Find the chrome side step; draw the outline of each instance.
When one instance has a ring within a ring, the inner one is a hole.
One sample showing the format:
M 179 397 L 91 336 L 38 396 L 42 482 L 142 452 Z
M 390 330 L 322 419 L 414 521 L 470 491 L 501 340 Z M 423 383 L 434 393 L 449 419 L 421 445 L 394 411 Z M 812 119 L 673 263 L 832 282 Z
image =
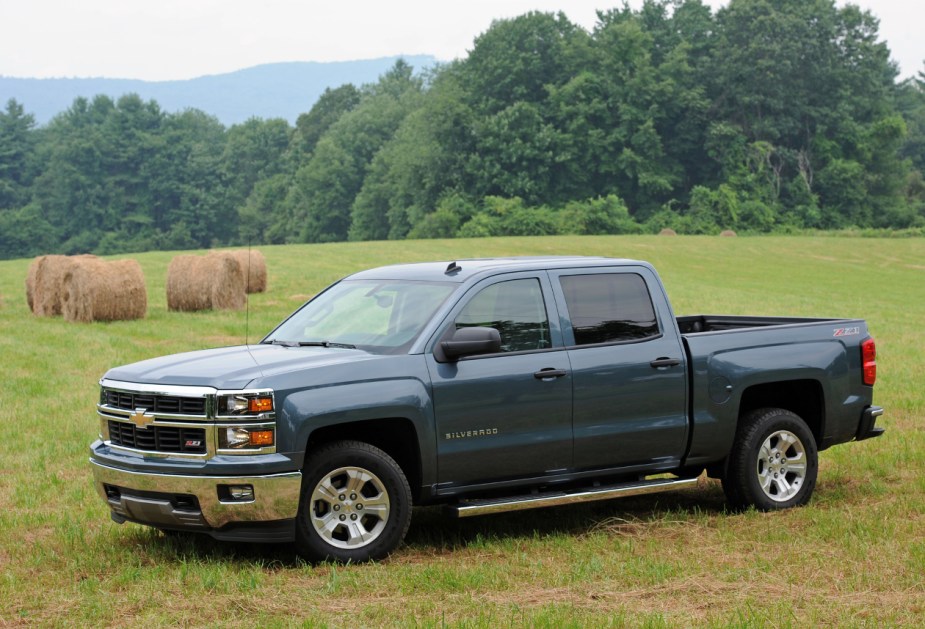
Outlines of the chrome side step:
M 446 509 L 450 514 L 460 518 L 481 515 L 587 502 L 670 491 L 696 485 L 698 478 L 690 479 L 660 479 L 570 491 L 562 491 L 503 498 L 466 501 L 447 506 Z

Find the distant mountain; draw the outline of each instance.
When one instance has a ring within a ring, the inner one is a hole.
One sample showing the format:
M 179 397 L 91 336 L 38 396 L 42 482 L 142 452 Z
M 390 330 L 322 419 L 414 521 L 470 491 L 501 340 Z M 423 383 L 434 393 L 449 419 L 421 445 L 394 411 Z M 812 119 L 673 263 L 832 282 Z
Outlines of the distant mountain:
M 351 83 L 357 86 L 375 81 L 401 57 L 418 71 L 437 64 L 435 57 L 420 55 L 344 62 L 296 62 L 265 64 L 225 74 L 205 76 L 187 80 L 153 82 L 127 79 L 83 78 L 41 79 L 0 77 L 0 110 L 12 97 L 24 106 L 25 111 L 34 115 L 38 125 L 43 125 L 56 115 L 70 107 L 75 98 L 82 96 L 90 99 L 97 94 L 105 94 L 115 99 L 127 93 L 136 93 L 145 100 L 156 100 L 164 111 L 173 112 L 194 108 L 215 116 L 227 126 L 255 117 L 264 118 L 283 118 L 293 124 L 301 113 L 307 112 L 326 88 Z

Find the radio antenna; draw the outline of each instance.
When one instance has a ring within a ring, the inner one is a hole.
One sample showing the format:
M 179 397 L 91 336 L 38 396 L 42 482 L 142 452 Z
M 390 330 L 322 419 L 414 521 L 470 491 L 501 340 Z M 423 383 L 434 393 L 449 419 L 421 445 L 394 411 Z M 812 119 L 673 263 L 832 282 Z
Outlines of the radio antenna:
M 245 307 L 246 311 L 245 320 L 245 346 L 249 345 L 249 298 L 250 292 L 249 288 L 251 260 L 251 234 L 248 235 L 247 263 L 245 273 L 246 277 L 245 284 Z

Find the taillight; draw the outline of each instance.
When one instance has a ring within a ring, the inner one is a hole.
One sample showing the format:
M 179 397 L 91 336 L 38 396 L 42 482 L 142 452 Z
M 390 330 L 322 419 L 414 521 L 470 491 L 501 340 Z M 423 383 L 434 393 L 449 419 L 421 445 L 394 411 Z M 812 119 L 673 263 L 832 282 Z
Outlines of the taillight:
M 861 343 L 861 347 L 863 370 L 863 383 L 868 386 L 874 386 L 877 376 L 876 353 L 876 345 L 874 339 L 869 338 Z

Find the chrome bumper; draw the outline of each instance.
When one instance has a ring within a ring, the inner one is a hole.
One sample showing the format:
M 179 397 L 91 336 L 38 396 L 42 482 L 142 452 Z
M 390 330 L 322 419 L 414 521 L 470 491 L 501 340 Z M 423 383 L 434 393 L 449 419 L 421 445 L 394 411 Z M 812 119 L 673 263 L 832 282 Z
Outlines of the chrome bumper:
M 301 473 L 297 472 L 262 476 L 243 477 L 213 476 L 190 476 L 130 471 L 107 466 L 91 459 L 95 488 L 111 508 L 114 520 L 120 522 L 128 520 L 160 528 L 211 531 L 232 524 L 259 524 L 294 519 L 297 515 L 301 485 Z M 230 497 L 228 487 L 250 485 L 253 489 L 253 499 L 248 501 L 235 500 Z

